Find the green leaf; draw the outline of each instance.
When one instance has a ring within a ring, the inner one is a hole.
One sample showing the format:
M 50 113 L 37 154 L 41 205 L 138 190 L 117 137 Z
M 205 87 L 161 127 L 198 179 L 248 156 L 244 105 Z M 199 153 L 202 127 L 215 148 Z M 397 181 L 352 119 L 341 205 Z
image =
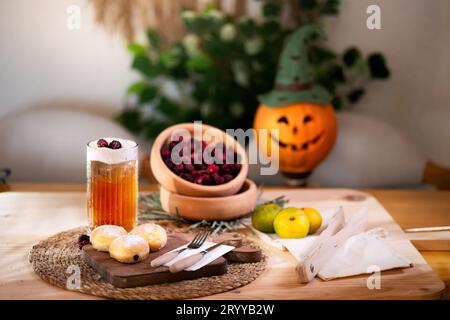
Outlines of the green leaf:
M 252 56 L 256 55 L 262 52 L 264 47 L 264 42 L 263 38 L 258 36 L 259 37 L 254 37 L 245 41 L 244 47 L 245 53 L 251 56 Z
M 136 56 L 133 60 L 132 64 L 132 68 L 136 70 L 145 75 L 149 75 L 151 72 L 150 73 L 151 68 L 151 64 L 149 58 L 145 56 Z
M 278 15 L 280 11 L 280 7 L 277 3 L 271 2 L 266 2 L 262 7 L 262 12 L 264 17 L 273 17 Z
M 231 115 L 235 118 L 239 118 L 244 114 L 245 110 L 242 104 L 240 103 L 232 103 L 230 107 L 230 111 Z
M 208 29 L 208 28 L 210 21 L 208 18 L 200 15 L 195 15 L 194 17 L 190 17 L 186 19 L 183 19 L 184 26 L 186 27 L 187 31 L 191 32 L 195 34 L 200 34 L 204 33 L 209 30 Z
M 248 87 L 249 83 L 249 70 L 248 66 L 243 60 L 232 61 L 231 67 L 233 72 L 233 77 L 234 81 L 242 87 Z
M 139 93 L 139 104 L 144 104 L 150 102 L 157 96 L 158 92 L 156 88 L 154 87 L 149 86 L 145 88 Z
M 357 61 L 361 58 L 361 54 L 358 48 L 354 47 L 351 47 L 344 52 L 343 56 L 343 60 L 346 66 L 351 67 L 353 67 Z
M 203 30 L 205 33 L 218 32 L 223 25 L 226 21 L 226 17 L 224 13 L 218 10 L 214 9 L 210 10 L 209 10 L 205 13 L 203 17 L 205 20 L 205 30 Z
M 336 110 L 341 110 L 342 108 L 343 102 L 342 104 L 342 99 L 340 98 L 341 97 L 335 96 L 332 100 L 331 102 L 333 106 Z
M 141 117 L 140 113 L 138 110 L 134 109 L 125 109 L 117 116 L 116 116 L 115 120 L 122 125 L 131 132 L 137 134 L 142 130 Z
M 179 60 L 177 56 L 170 51 L 166 51 L 161 53 L 159 58 L 162 65 L 167 69 L 171 69 L 175 67 L 178 64 Z
M 147 53 L 147 48 L 139 44 L 135 43 L 129 43 L 127 47 L 128 51 L 136 56 L 141 56 L 139 55 L 145 56 Z
M 212 61 L 207 55 L 203 54 L 198 55 L 190 58 L 187 62 L 187 66 L 188 70 L 198 72 L 202 72 L 208 70 L 212 65 Z
M 147 83 L 142 81 L 138 81 L 130 85 L 127 89 L 126 93 L 127 95 L 136 94 L 143 90 L 147 85 Z
M 386 61 L 384 56 L 380 53 L 375 53 L 370 55 L 368 59 L 368 63 L 370 71 L 372 78 L 385 79 L 389 78 L 390 76 L 390 72 L 386 64 Z
M 327 72 L 329 79 L 337 83 L 343 83 L 346 81 L 343 69 L 340 65 L 335 64 L 328 67 Z
M 152 48 L 159 49 L 160 44 L 160 40 L 158 35 L 155 31 L 151 30 L 150 30 L 148 31 L 147 32 L 147 39 L 149 43 Z
M 132 68 L 149 77 L 152 78 L 160 74 L 161 71 L 159 66 L 151 63 L 150 59 L 146 56 L 138 55 L 140 56 L 135 56 L 132 63 Z
M 204 41 L 204 48 L 207 53 L 217 58 L 223 58 L 227 57 L 228 49 L 227 45 L 226 43 L 221 41 L 217 38 L 212 38 Z
M 250 18 L 248 17 L 244 17 L 240 19 L 239 18 L 238 27 L 239 31 L 247 37 L 253 35 L 256 31 L 256 25 L 254 21 Z
M 166 128 L 170 125 L 170 124 L 164 121 L 161 121 L 157 119 L 149 119 L 151 120 L 147 120 L 144 124 L 144 133 L 145 137 L 149 140 L 152 140 L 160 133 Z
M 267 19 L 269 20 L 264 21 L 262 25 L 261 26 L 261 32 L 265 35 L 269 36 L 277 33 L 281 30 L 281 26 L 277 19 L 271 18 Z
M 309 49 L 309 54 L 310 62 L 315 65 L 320 65 L 326 62 L 333 60 L 337 58 L 337 55 L 331 50 L 324 47 L 315 46 L 311 46 Z
M 322 11 L 321 9 L 322 14 L 331 15 L 335 15 L 339 14 L 340 7 L 341 1 L 339 0 L 326 0 L 322 9 Z
M 300 9 L 311 10 L 316 9 L 318 5 L 318 1 L 316 0 L 300 0 L 298 1 Z
M 365 91 L 363 88 L 359 88 L 354 90 L 347 95 L 347 98 L 351 103 L 355 103 L 359 101 L 365 93 Z
M 156 110 L 168 116 L 173 117 L 180 113 L 181 109 L 178 105 L 167 98 L 166 97 L 162 97 L 158 104 L 156 105 L 155 110 Z

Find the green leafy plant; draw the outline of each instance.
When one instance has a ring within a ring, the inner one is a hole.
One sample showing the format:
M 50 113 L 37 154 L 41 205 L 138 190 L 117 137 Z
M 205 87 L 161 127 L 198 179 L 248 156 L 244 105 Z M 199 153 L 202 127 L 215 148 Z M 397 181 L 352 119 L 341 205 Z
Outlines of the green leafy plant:
M 117 120 L 132 132 L 143 136 L 150 141 L 164 128 L 175 123 L 202 120 L 206 123 L 222 128 L 248 128 L 252 126 L 253 116 L 259 104 L 257 96 L 270 90 L 273 85 L 280 53 L 285 39 L 293 31 L 283 27 L 280 22 L 280 1 L 266 1 L 262 7 L 262 22 L 258 23 L 250 17 L 233 18 L 211 7 L 200 13 L 186 10 L 180 14 L 187 32 L 183 39 L 167 48 L 162 46 L 158 34 L 153 31 L 148 31 L 146 44 L 130 43 L 127 48 L 133 56 L 132 68 L 141 74 L 142 79 L 130 85 L 127 91 L 130 103 L 118 116 Z M 316 81 L 326 87 L 333 96 L 333 104 L 336 109 L 350 108 L 361 99 L 366 92 L 366 86 L 371 79 L 387 79 L 390 73 L 384 57 L 381 53 L 372 53 L 365 57 L 357 47 L 351 47 L 341 53 L 337 53 L 326 46 L 326 42 L 313 41 L 308 44 L 310 60 L 314 68 L 314 74 Z M 340 0 L 298 0 L 297 26 L 312 23 L 320 23 L 326 16 L 339 14 Z

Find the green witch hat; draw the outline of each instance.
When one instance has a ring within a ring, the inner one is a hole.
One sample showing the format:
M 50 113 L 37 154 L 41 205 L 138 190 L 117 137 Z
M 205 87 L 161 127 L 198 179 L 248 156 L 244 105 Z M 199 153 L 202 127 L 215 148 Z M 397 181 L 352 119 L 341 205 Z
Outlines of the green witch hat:
M 305 25 L 296 30 L 287 40 L 280 59 L 274 89 L 268 93 L 259 96 L 260 102 L 269 107 L 276 107 L 298 102 L 306 102 L 320 104 L 330 104 L 331 97 L 327 90 L 321 86 L 314 83 L 312 67 L 309 65 L 307 50 L 305 42 L 313 35 L 317 35 L 324 37 L 322 29 L 316 25 Z

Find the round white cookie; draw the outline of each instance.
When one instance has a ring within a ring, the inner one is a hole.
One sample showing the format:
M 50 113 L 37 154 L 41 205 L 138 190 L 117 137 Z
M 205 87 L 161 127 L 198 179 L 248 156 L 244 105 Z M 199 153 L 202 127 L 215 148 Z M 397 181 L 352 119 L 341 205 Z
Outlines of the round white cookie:
M 141 237 L 147 241 L 151 251 L 155 251 L 159 250 L 165 246 L 167 242 L 167 234 L 164 228 L 159 225 L 152 223 L 146 223 L 138 226 L 133 229 L 130 234 L 136 235 Z
M 123 227 L 114 225 L 103 225 L 97 227 L 91 232 L 90 237 L 90 241 L 93 247 L 98 250 L 107 252 L 112 241 L 119 237 L 127 234 L 127 231 Z
M 116 260 L 120 262 L 127 263 L 135 263 L 144 260 L 149 254 L 150 250 L 147 242 L 142 238 L 136 235 L 132 235 L 128 234 L 117 238 L 113 241 L 111 243 L 109 250 L 110 256 Z

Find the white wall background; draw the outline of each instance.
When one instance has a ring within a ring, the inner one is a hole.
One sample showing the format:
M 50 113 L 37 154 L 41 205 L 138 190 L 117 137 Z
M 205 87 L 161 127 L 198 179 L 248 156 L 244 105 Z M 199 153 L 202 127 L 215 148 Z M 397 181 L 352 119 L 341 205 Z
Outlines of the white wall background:
M 427 157 L 443 165 L 450 165 L 450 0 L 343 0 L 342 14 L 327 21 L 331 43 L 336 49 L 341 50 L 354 43 L 366 52 L 381 51 L 386 54 L 393 75 L 389 82 L 372 83 L 368 88 L 369 93 L 358 106 L 356 111 L 373 115 L 397 127 L 412 140 Z M 136 76 L 129 69 L 130 59 L 121 40 L 116 36 L 109 36 L 93 22 L 91 8 L 85 0 L 1 0 L 0 5 L 0 117 L 17 110 L 29 108 L 47 101 L 70 100 L 97 102 L 108 105 L 112 111 L 121 109 L 125 88 Z M 382 30 L 371 31 L 366 28 L 366 9 L 369 4 L 379 4 L 382 10 Z M 66 26 L 66 8 L 72 4 L 80 5 L 82 9 L 82 19 L 81 30 L 69 30 Z
M 106 34 L 103 29 L 94 23 L 92 9 L 86 0 L 1 0 L 0 5 L 0 117 L 12 111 L 31 107 L 37 103 L 53 100 L 87 100 L 109 105 L 114 108 L 120 109 L 126 88 L 135 77 L 129 69 L 130 58 L 121 39 Z M 70 30 L 66 25 L 67 15 L 66 10 L 72 4 L 80 5 L 81 9 L 81 30 Z
M 358 105 L 357 110 L 380 118 L 401 129 L 418 147 L 428 158 L 444 165 L 450 166 L 450 0 L 343 0 L 342 14 L 338 18 L 328 21 L 331 45 L 337 49 L 343 49 L 352 44 L 356 44 L 366 52 L 381 51 L 386 54 L 392 73 L 391 79 L 387 82 L 372 83 L 368 88 L 368 94 Z M 371 4 L 377 4 L 381 7 L 382 17 L 382 30 L 368 30 L 365 25 L 367 7 Z

